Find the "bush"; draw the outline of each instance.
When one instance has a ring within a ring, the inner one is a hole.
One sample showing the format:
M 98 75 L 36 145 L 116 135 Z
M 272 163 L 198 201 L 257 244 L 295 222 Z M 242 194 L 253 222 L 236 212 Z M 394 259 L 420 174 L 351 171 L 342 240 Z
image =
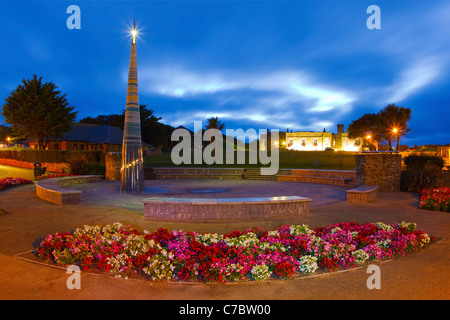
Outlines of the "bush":
M 70 163 L 74 158 L 79 157 L 85 157 L 87 162 L 88 163 L 98 163 L 105 164 L 105 154 L 101 151 L 73 151 L 51 150 L 35 150 L 31 149 L 11 150 L 9 149 L 0 151 L 0 158 L 17 160 L 26 162 L 35 163 Z
M 53 163 L 61 163 L 65 162 L 65 151 L 49 150 L 41 150 L 24 149 L 20 150 L 8 150 L 0 151 L 0 158 L 10 159 L 27 162 L 34 163 L 38 162 L 42 163 L 44 162 Z
M 67 155 L 66 159 L 69 164 L 71 172 L 70 171 L 71 174 L 80 175 L 87 175 L 88 173 L 88 161 L 87 157 L 85 153 L 79 153 L 75 152 Z
M 407 171 L 414 171 L 421 170 L 425 168 L 428 168 L 436 170 L 442 170 L 444 166 L 444 161 L 442 157 L 438 156 L 419 155 L 415 155 L 413 154 L 405 158 L 404 162 L 407 168 Z
M 88 172 L 89 175 L 105 175 L 106 173 L 106 168 L 104 164 L 93 162 L 95 163 L 89 163 L 87 164 Z
M 406 171 L 403 171 L 401 175 L 401 191 L 410 191 L 419 192 L 425 188 L 437 186 L 442 179 L 443 175 L 442 170 L 444 166 L 444 161 L 441 157 L 437 156 L 415 155 L 407 156 L 404 161 L 406 166 Z

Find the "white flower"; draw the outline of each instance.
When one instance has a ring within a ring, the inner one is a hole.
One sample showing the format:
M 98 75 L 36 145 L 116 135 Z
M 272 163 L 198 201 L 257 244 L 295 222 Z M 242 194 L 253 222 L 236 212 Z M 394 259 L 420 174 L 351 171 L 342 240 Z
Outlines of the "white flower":
M 389 239 L 384 239 L 386 240 L 381 240 L 376 243 L 377 246 L 381 248 L 385 248 L 389 247 L 389 246 L 391 242 L 391 240 Z
M 259 239 L 257 238 L 256 234 L 252 232 L 247 232 L 249 233 L 241 235 L 238 237 L 232 238 L 228 238 L 224 239 L 225 243 L 229 246 L 239 246 L 246 247 L 254 245 L 259 243 Z
M 279 234 L 277 230 L 273 230 L 275 231 L 268 231 L 268 236 L 277 237 L 279 236 Z
M 290 233 L 291 235 L 306 234 L 310 234 L 313 232 L 307 225 L 303 224 L 304 225 L 291 225 L 290 228 Z
M 356 259 L 356 263 L 362 263 L 366 261 L 369 257 L 367 253 L 364 250 L 360 249 L 358 250 L 356 250 L 351 253 Z
M 379 222 L 375 223 L 376 226 L 384 231 L 389 231 L 393 230 L 393 227 L 390 225 L 385 224 L 381 222 Z
M 398 224 L 399 227 L 401 228 L 405 228 L 409 231 L 413 231 L 416 230 L 416 225 L 417 227 L 416 223 L 408 223 L 404 221 L 403 222 Z
M 198 235 L 198 238 L 197 236 L 198 241 L 206 245 L 214 244 L 219 242 L 223 240 L 223 236 L 216 233 L 204 233 L 206 234 Z
M 306 255 L 299 258 L 299 271 L 303 273 L 311 274 L 315 272 L 318 267 L 317 261 L 317 257 L 308 255 Z
M 333 234 L 338 232 L 342 230 L 340 227 L 336 227 L 332 229 L 331 229 L 330 233 Z
M 251 273 L 253 278 L 257 281 L 263 281 L 268 279 L 271 275 L 271 271 L 270 271 L 268 266 L 264 264 L 260 264 L 262 265 L 257 265 L 252 268 Z

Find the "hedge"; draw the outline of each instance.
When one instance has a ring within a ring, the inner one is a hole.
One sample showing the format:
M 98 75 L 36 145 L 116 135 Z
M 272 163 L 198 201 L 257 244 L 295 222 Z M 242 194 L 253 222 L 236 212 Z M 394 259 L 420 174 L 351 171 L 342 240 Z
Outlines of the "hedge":
M 33 163 L 69 163 L 68 158 L 69 159 L 75 155 L 82 155 L 86 158 L 88 163 L 100 163 L 104 164 L 105 154 L 101 151 L 72 151 L 50 150 L 34 150 L 29 149 L 25 150 L 0 150 L 0 158 L 9 159 Z

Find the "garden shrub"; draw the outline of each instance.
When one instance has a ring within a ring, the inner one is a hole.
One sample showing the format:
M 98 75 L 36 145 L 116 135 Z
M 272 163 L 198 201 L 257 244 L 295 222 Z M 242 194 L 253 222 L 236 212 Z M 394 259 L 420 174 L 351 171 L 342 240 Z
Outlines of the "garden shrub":
M 67 155 L 66 160 L 70 167 L 71 173 L 70 171 L 71 174 L 80 175 L 87 175 L 88 173 L 88 159 L 85 153 L 82 153 L 74 152 Z
M 0 150 L 0 158 L 9 159 L 33 163 L 68 163 L 75 157 L 85 157 L 88 163 L 98 163 L 105 164 L 105 154 L 101 151 L 74 151 L 52 150 L 39 150 L 27 149 L 13 150 L 7 149 L 9 150 Z M 82 154 L 85 156 L 78 156 Z
M 87 164 L 87 168 L 89 176 L 90 175 L 105 175 L 106 173 L 106 168 L 103 164 L 95 162 L 92 162 Z
M 404 162 L 406 166 L 406 170 L 401 173 L 401 191 L 411 191 L 418 192 L 422 189 L 437 186 L 442 179 L 442 170 L 444 166 L 444 161 L 440 156 L 416 155 L 411 155 L 405 158 Z

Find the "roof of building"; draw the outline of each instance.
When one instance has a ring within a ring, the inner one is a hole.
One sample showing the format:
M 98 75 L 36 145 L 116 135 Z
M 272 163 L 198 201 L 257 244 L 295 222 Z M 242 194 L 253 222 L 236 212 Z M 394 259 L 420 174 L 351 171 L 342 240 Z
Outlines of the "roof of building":
M 79 123 L 75 123 L 70 131 L 63 136 L 56 139 L 62 141 L 75 141 L 86 142 L 94 144 L 122 144 L 123 140 L 123 132 L 122 128 L 105 125 L 99 125 Z

